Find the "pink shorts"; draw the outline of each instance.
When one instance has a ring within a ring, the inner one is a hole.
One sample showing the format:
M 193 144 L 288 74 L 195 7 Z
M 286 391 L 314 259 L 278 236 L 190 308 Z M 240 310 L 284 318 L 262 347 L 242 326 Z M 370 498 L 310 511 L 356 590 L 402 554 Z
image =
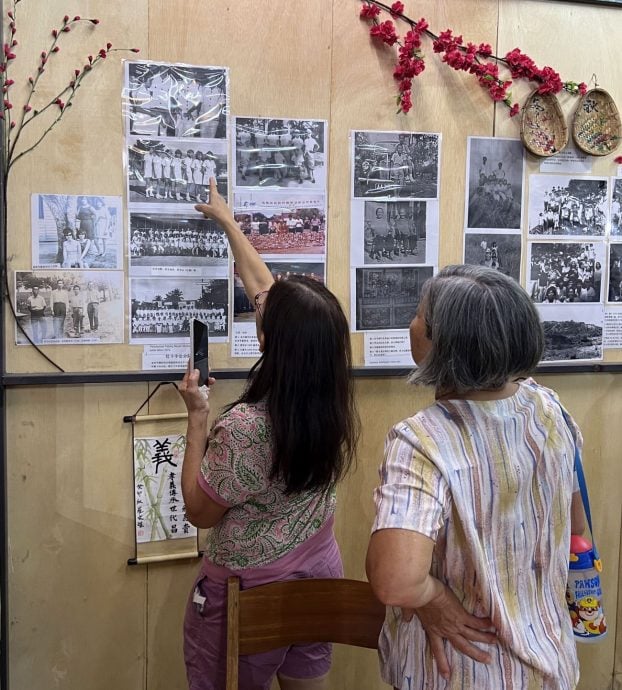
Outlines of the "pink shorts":
M 226 679 L 226 596 L 227 578 L 234 575 L 240 577 L 242 590 L 269 582 L 312 577 L 343 577 L 341 558 L 333 532 L 333 519 L 320 532 L 289 554 L 269 565 L 240 571 L 234 571 L 212 564 L 205 559 L 189 597 L 184 622 L 184 654 L 189 690 L 224 690 Z M 240 656 L 239 671 L 239 685 L 242 690 L 269 690 L 275 674 L 300 679 L 321 677 L 330 670 L 332 645 L 323 643 L 291 646 L 256 655 Z M 195 593 L 206 599 L 202 606 L 193 602 Z

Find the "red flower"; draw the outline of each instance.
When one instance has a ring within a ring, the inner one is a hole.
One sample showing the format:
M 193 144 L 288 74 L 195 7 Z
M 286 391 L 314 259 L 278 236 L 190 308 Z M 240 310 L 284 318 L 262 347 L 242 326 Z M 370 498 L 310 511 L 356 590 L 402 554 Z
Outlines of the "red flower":
M 365 4 L 361 7 L 360 14 L 360 18 L 365 19 L 373 19 L 380 14 L 380 8 L 375 5 L 371 4 Z
M 24 111 L 26 112 L 30 112 L 32 110 L 32 106 L 31 106 L 27 104 L 27 105 L 24 106 Z
M 73 22 L 74 21 L 80 21 L 81 17 L 78 15 L 74 16 Z
M 54 47 L 51 52 L 56 53 L 60 51 L 60 47 L 58 45 Z
M 380 40 L 390 46 L 397 42 L 398 38 L 393 22 L 389 20 L 385 21 L 385 22 L 372 26 L 370 30 L 370 35 L 375 38 L 380 38 Z
M 477 52 L 481 57 L 489 57 L 492 53 L 492 48 L 489 44 L 485 43 L 481 43 L 478 47 Z
M 76 69 L 75 68 L 74 73 L 77 78 L 80 74 L 81 73 L 79 69 Z
M 401 94 L 400 103 L 400 110 L 405 114 L 409 112 L 412 107 L 411 91 L 405 91 Z
M 510 109 L 509 116 L 512 117 L 516 116 L 519 112 L 520 111 L 520 107 L 518 103 L 515 103 Z
M 410 79 L 402 79 L 399 85 L 399 91 L 401 92 L 410 91 L 412 87 L 412 80 Z
M 393 18 L 397 18 L 397 16 L 402 14 L 404 10 L 404 4 L 398 0 L 391 5 L 391 14 Z
M 68 26 L 64 26 L 62 29 L 63 32 L 70 32 L 71 30 L 70 26 L 66 25 Z
M 9 110 L 13 108 L 13 104 L 9 101 L 5 99 L 3 102 L 4 106 L 5 109 Z
M 55 101 L 55 103 L 59 108 L 62 111 L 64 108 L 65 107 L 65 103 L 59 98 L 58 97 Z
M 100 21 L 99 19 L 89 19 L 88 22 L 89 20 L 92 24 L 97 25 L 101 22 Z
M 15 83 L 13 79 L 7 79 L 5 83 L 5 87 L 9 87 L 11 86 Z
M 585 95 L 587 92 L 587 86 L 585 83 L 581 82 L 578 86 L 578 88 L 580 95 Z
M 618 156 L 614 159 L 614 163 L 618 164 L 622 164 L 622 156 Z
M 107 53 L 106 50 L 102 49 L 101 48 L 98 54 L 102 59 L 105 59 L 107 57 Z
M 423 18 L 422 18 L 416 23 L 414 28 L 416 32 L 421 33 L 422 33 L 427 30 L 427 29 L 429 25 L 427 21 Z
M 131 51 L 131 52 L 135 53 L 139 53 L 140 51 L 140 49 L 138 48 L 134 48 L 130 49 Z
M 56 38 L 58 37 L 58 31 L 57 29 L 53 29 L 52 32 L 51 31 L 53 37 Z
M 69 21 L 69 19 L 70 19 L 68 15 L 65 15 L 63 19 L 63 20 L 65 23 Z
M 111 46 L 112 48 L 112 43 L 108 42 L 106 45 L 106 50 L 110 50 Z
M 10 127 L 11 129 L 15 128 L 16 124 L 15 120 L 10 122 Z

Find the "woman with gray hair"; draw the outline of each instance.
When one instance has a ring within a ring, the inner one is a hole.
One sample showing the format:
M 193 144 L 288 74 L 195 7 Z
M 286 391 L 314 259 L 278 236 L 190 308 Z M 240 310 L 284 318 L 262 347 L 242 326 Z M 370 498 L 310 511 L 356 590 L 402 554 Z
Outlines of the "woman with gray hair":
M 571 690 L 577 686 L 578 666 L 570 618 L 565 600 L 572 512 L 572 532 L 583 531 L 580 498 L 572 479 L 575 445 L 581 448 L 582 435 L 553 392 L 524 377 L 539 363 L 545 342 L 537 311 L 526 293 L 516 282 L 494 269 L 472 266 L 448 266 L 425 284 L 418 311 L 410 327 L 411 351 L 418 366 L 409 380 L 414 384 L 434 387 L 435 403 L 393 427 L 387 438 L 380 486 L 375 493 L 377 514 L 367 556 L 367 573 L 376 594 L 388 607 L 379 645 L 383 679 L 398 690 L 512 688 L 516 690 Z

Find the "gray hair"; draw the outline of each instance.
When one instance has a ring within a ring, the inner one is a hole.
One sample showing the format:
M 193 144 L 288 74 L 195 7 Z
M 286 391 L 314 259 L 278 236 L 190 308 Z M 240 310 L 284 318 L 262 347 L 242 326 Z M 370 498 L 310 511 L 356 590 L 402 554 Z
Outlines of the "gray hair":
M 427 337 L 431 340 L 431 350 L 408 379 L 412 384 L 431 386 L 438 392 L 465 393 L 469 391 L 500 389 L 510 379 L 527 374 L 535 368 L 541 358 L 544 346 L 544 333 L 538 313 L 528 295 L 516 281 L 496 270 L 481 266 L 453 265 L 444 268 L 424 285 L 420 302 L 421 316 L 425 319 Z

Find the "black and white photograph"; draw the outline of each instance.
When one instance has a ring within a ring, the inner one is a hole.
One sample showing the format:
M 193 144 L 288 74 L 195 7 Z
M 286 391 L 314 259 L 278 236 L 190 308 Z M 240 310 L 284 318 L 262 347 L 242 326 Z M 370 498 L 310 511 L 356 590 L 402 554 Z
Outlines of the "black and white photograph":
M 466 224 L 469 229 L 497 229 L 520 230 L 522 215 L 524 148 L 520 140 L 499 138 L 468 137 L 467 158 Z
M 193 318 L 199 319 L 209 326 L 209 337 L 219 342 L 226 340 L 228 329 L 228 280 L 221 278 L 134 278 L 130 279 L 130 342 L 134 344 L 144 342 L 162 342 L 187 344 L 190 333 L 190 323 Z
M 324 194 L 316 194 L 252 193 L 241 192 L 235 194 L 234 215 L 242 230 L 256 250 L 263 255 L 288 255 L 325 254 L 326 248 L 326 203 Z
M 352 301 L 352 320 L 356 331 L 379 330 L 406 329 L 414 317 L 419 303 L 422 286 L 433 274 L 433 267 L 376 267 L 372 268 L 357 268 L 352 271 L 353 286 L 352 293 L 356 297 Z
M 151 204 L 208 203 L 209 189 L 209 181 L 212 176 L 216 179 L 219 193 L 227 199 L 228 193 L 228 171 L 227 142 L 223 140 L 205 141 L 189 141 L 185 139 L 174 139 L 161 141 L 148 139 L 132 139 L 128 145 L 128 199 L 131 204 L 142 203 Z
M 327 144 L 326 120 L 275 119 L 246 117 L 236 117 L 235 122 L 235 178 L 237 187 L 280 188 L 326 188 Z
M 622 236 L 622 178 L 612 178 L 612 183 L 613 187 L 612 192 L 611 215 L 611 235 Z
M 352 193 L 353 198 L 391 198 L 438 199 L 439 179 L 440 134 L 429 133 L 367 131 L 355 131 L 351 134 L 353 138 Z
M 295 262 L 289 261 L 283 262 L 265 261 L 275 280 L 286 279 L 294 275 L 298 275 L 308 277 L 324 284 L 325 278 L 325 264 L 321 262 Z M 235 323 L 255 322 L 255 306 L 246 294 L 244 287 L 234 263 L 234 313 L 233 318 Z
M 351 265 L 372 264 L 437 264 L 438 254 L 438 201 L 406 201 L 354 200 L 351 204 Z
M 122 269 L 122 248 L 123 226 L 121 197 L 111 196 L 43 194 L 31 194 L 32 264 L 34 268 L 101 269 Z
M 227 272 L 229 253 L 228 241 L 225 234 L 218 224 L 197 214 L 190 216 L 155 212 L 155 208 L 153 213 L 130 213 L 129 230 L 129 247 L 130 275 L 139 276 L 161 275 L 167 273 L 179 275 L 185 274 L 204 275 L 206 267 L 221 267 L 223 275 Z
M 609 246 L 609 263 L 608 286 L 608 293 L 607 298 L 609 302 L 622 302 L 622 243 L 611 243 Z
M 531 175 L 529 185 L 529 236 L 563 236 L 604 237 L 608 224 L 608 178 L 558 176 L 548 175 Z
M 178 138 L 193 137 L 213 139 L 225 139 L 227 134 L 228 90 L 228 70 L 224 67 L 206 67 L 177 64 L 134 61 L 126 63 L 126 78 L 123 96 L 123 109 L 127 124 L 127 133 L 141 137 L 173 137 Z
M 578 243 L 574 242 L 529 242 L 527 290 L 535 303 L 557 304 L 595 302 L 602 302 L 603 270 L 605 263 L 605 245 L 601 242 Z
M 50 345 L 99 344 L 122 343 L 124 339 L 124 274 L 120 271 L 73 271 L 60 269 L 55 271 L 16 271 L 15 276 L 15 302 L 18 322 L 35 344 Z M 16 325 L 16 345 L 29 343 Z
M 548 362 L 561 362 L 583 360 L 601 360 L 603 353 L 603 340 L 604 310 L 601 305 L 549 306 L 545 305 L 538 308 L 543 324 L 545 339 L 545 350 L 541 361 Z
M 511 277 L 520 283 L 521 255 L 521 234 L 495 233 L 477 233 L 467 232 L 464 237 L 464 264 L 486 266 L 497 270 Z

